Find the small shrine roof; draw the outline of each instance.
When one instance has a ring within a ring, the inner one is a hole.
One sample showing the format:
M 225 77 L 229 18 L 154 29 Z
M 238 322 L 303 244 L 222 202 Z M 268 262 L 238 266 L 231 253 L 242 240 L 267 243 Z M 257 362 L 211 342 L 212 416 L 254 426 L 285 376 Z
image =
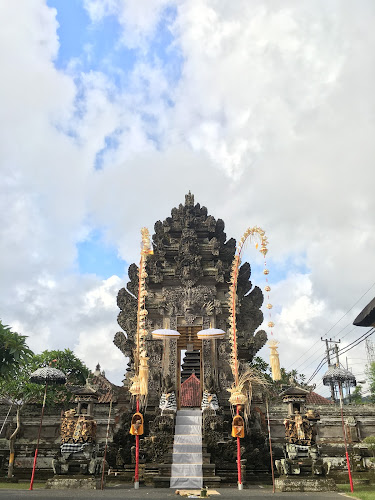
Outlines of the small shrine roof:
M 323 405 L 334 404 L 334 402 L 322 396 L 315 392 L 310 392 L 307 396 L 306 400 L 306 404 L 312 404 Z
M 358 326 L 362 326 L 366 327 L 375 326 L 375 296 L 366 306 L 355 319 L 353 323 L 353 325 Z
M 290 386 L 283 390 L 280 394 L 280 396 L 288 396 L 286 395 L 295 396 L 306 396 L 310 391 L 297 386 Z
M 78 387 L 74 389 L 74 394 L 77 395 L 87 395 L 98 396 L 98 391 L 92 387 L 86 385 L 82 387 Z

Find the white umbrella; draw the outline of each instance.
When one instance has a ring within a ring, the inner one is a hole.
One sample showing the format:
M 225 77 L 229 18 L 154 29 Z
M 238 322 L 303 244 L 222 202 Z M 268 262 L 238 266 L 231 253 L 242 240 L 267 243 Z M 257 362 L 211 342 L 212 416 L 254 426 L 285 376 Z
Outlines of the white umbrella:
M 152 338 L 155 339 L 162 339 L 160 340 L 169 339 L 173 339 L 178 338 L 180 337 L 180 333 L 178 331 L 169 329 L 157 329 L 152 332 Z
M 198 339 L 207 340 L 213 339 L 222 338 L 225 336 L 225 331 L 215 328 L 209 328 L 199 331 L 197 334 Z

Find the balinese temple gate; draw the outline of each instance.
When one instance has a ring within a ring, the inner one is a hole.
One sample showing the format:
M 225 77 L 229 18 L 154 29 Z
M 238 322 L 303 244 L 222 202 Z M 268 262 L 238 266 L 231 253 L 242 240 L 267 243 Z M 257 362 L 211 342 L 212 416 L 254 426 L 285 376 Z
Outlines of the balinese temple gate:
M 145 415 L 145 431 L 141 446 L 141 456 L 146 464 L 156 462 L 165 464 L 159 472 L 160 480 L 173 474 L 171 455 L 173 440 L 175 410 L 184 410 L 184 406 L 203 408 L 203 450 L 208 450 L 204 459 L 211 468 L 202 475 L 213 476 L 221 466 L 236 469 L 236 454 L 234 440 L 230 438 L 231 424 L 228 389 L 234 384 L 230 363 L 230 343 L 227 334 L 221 339 L 199 340 L 196 332 L 211 327 L 228 331 L 228 296 L 232 262 L 237 247 L 234 238 L 227 239 L 222 220 L 209 215 L 206 208 L 194 203 L 194 197 L 190 192 L 185 197 L 185 204 L 173 209 L 169 218 L 155 223 L 152 239 L 153 255 L 148 256 L 146 270 L 147 308 L 145 348 L 148 359 L 148 397 Z M 250 265 L 245 263 L 240 267 L 237 290 L 237 345 L 239 365 L 247 365 L 268 339 L 264 330 L 256 331 L 263 321 L 262 305 L 263 297 L 261 289 L 250 282 Z M 117 320 L 123 331 L 115 334 L 114 343 L 129 360 L 124 386 L 129 387 L 135 374 L 134 355 L 137 319 L 138 265 L 132 264 L 129 268 L 129 282 L 118 294 L 118 305 L 121 311 Z M 247 439 L 243 440 L 243 456 L 249 458 L 255 447 L 258 461 L 267 463 L 269 459 L 264 438 L 264 415 L 256 414 L 257 422 Z M 151 332 L 160 329 L 177 330 L 181 335 L 177 338 L 153 339 Z M 131 444 L 125 433 L 118 444 L 124 450 Z M 129 392 L 129 416 L 135 407 Z M 123 451 L 125 463 L 130 460 Z M 124 418 L 124 428 L 130 423 Z

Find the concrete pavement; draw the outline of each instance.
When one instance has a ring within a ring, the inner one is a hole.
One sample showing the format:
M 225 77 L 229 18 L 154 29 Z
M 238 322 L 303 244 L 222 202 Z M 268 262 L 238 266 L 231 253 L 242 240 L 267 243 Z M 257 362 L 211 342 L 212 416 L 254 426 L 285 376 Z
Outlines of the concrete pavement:
M 158 500 L 188 498 L 177 496 L 174 489 L 154 488 L 143 487 L 137 490 L 129 487 L 112 487 L 102 491 L 100 490 L 86 490 L 78 489 L 56 490 L 36 489 L 32 491 L 24 490 L 4 489 L 0 489 L 0 499 L 9 500 L 43 499 L 58 500 L 69 500 L 73 499 L 84 500 L 91 500 L 95 499 L 102 500 L 111 499 L 115 500 L 119 499 L 134 500 Z M 312 493 L 297 492 L 293 493 L 272 493 L 272 488 L 266 487 L 252 486 L 241 491 L 235 488 L 221 488 L 217 490 L 220 495 L 211 495 L 210 499 L 225 500 L 257 499 L 266 500 L 300 498 L 304 500 L 324 500 L 344 498 L 341 494 L 334 492 Z

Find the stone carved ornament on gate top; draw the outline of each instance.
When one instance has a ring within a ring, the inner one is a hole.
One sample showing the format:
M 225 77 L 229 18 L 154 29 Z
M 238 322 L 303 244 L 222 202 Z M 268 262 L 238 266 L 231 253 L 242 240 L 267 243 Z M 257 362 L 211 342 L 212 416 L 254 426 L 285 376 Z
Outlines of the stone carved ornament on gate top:
M 169 328 L 178 330 L 177 317 L 183 317 L 187 325 L 193 325 L 196 318 L 203 317 L 203 328 L 208 328 L 211 321 L 219 328 L 227 331 L 227 296 L 232 262 L 237 244 L 233 238 L 227 239 L 224 229 L 224 222 L 207 214 L 206 208 L 194 203 L 194 196 L 189 193 L 185 198 L 185 203 L 172 210 L 171 217 L 155 223 L 155 232 L 152 238 L 154 253 L 148 260 L 146 285 L 148 289 L 147 305 L 149 323 L 147 330 L 166 327 L 165 319 L 169 320 Z M 237 323 L 238 357 L 241 362 L 249 362 L 266 342 L 267 337 L 263 329 L 254 333 L 263 321 L 263 315 L 260 308 L 263 302 L 263 295 L 260 288 L 252 286 L 250 279 L 251 269 L 247 262 L 240 267 L 237 291 Z M 131 264 L 128 271 L 130 282 L 119 291 L 117 303 L 121 311 L 118 317 L 118 323 L 125 332 L 119 332 L 115 335 L 114 344 L 130 359 L 127 378 L 132 375 L 133 364 L 134 337 L 136 329 L 138 281 L 138 266 Z M 229 355 L 223 340 L 218 361 L 217 370 L 222 387 L 230 383 L 231 374 L 227 372 L 227 362 Z M 152 354 L 154 343 L 149 338 L 147 344 L 148 356 L 153 357 L 156 363 L 161 353 Z M 151 367 L 150 378 L 158 386 L 156 367 Z

